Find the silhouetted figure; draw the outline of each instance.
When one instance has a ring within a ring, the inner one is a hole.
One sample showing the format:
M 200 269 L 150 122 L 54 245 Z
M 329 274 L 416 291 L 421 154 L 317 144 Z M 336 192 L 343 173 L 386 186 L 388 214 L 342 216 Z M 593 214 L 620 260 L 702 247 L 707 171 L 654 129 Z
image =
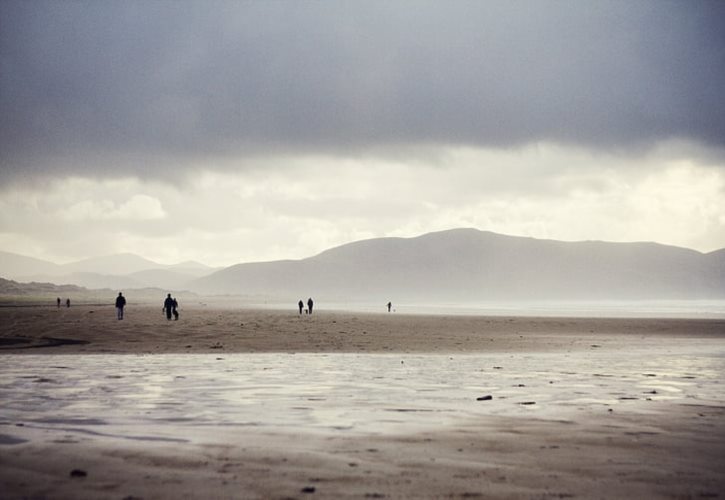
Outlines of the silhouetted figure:
M 309 314 L 312 314 L 313 310 L 313 299 L 309 297 L 307 302 Z
M 66 307 L 69 308 L 70 306 L 70 298 L 67 298 L 66 301 Z
M 126 304 L 126 300 L 123 296 L 121 292 L 119 292 L 118 297 L 117 297 L 115 302 L 115 306 L 117 310 L 117 317 L 118 321 L 123 319 L 124 308 Z
M 300 316 L 302 314 L 304 306 L 304 304 L 302 300 L 299 300 L 298 304 L 299 312 Z
M 388 312 L 390 312 L 391 311 L 392 303 L 390 302 L 388 302 L 387 305 Z
M 60 308 L 61 302 L 61 298 L 59 297 L 57 297 L 57 308 Z
M 168 293 L 163 306 L 162 311 L 165 311 L 167 319 L 167 320 L 171 320 L 173 307 L 173 300 L 170 293 Z
M 179 316 L 179 314 L 177 310 L 178 306 L 178 301 L 174 298 L 173 297 L 172 306 L 172 311 L 175 320 L 178 320 Z

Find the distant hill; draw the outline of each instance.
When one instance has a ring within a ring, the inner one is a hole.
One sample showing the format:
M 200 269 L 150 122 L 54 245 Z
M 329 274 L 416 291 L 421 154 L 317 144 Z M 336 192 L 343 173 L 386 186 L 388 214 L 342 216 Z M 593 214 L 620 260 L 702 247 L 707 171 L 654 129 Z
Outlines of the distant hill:
M 568 300 L 679 299 L 725 298 L 725 250 L 706 254 L 687 249 L 651 243 L 566 242 L 507 236 L 470 229 L 454 229 L 411 238 L 379 238 L 342 245 L 306 259 L 240 264 L 216 272 L 190 283 L 190 288 L 203 293 L 262 294 L 286 299 L 311 295 L 329 300 L 375 300 L 468 302 L 478 300 L 519 300 L 564 299 Z
M 11 280 L 0 278 L 0 296 L 42 296 L 59 295 L 65 297 L 70 294 L 76 294 L 88 292 L 85 288 L 73 285 L 57 285 L 50 283 L 21 283 Z
M 162 265 L 134 254 L 126 253 L 107 256 L 95 257 L 63 265 L 62 268 L 65 273 L 81 272 L 84 273 L 93 273 L 109 275 L 124 275 L 144 270 L 164 267 Z
M 126 277 L 142 284 L 145 286 L 153 286 L 172 289 L 186 289 L 191 281 L 196 277 L 203 276 L 210 273 L 208 271 L 199 273 L 194 270 L 184 270 L 176 271 L 168 269 L 150 269 L 130 274 Z
M 207 294 L 233 294 L 295 301 L 311 295 L 320 299 L 342 302 L 352 300 L 375 301 L 463 303 L 487 300 L 617 300 L 642 299 L 725 299 L 725 249 L 705 254 L 692 250 L 653 243 L 567 242 L 508 236 L 471 229 L 455 229 L 409 238 L 379 238 L 344 244 L 306 259 L 238 264 L 218 271 L 195 261 L 166 266 L 132 254 L 101 257 L 62 265 L 0 251 L 0 276 L 16 280 L 78 285 L 91 289 L 129 290 L 134 289 L 186 290 Z
M 186 261 L 177 264 L 166 266 L 168 269 L 195 275 L 207 274 L 217 269 L 195 261 Z
M 62 267 L 56 264 L 43 260 L 12 253 L 0 251 L 0 276 L 14 278 L 19 276 L 40 275 L 56 275 L 64 273 Z
M 74 273 L 57 276 L 32 276 L 23 278 L 22 281 L 42 282 L 47 281 L 59 284 L 72 284 L 91 289 L 102 289 L 123 290 L 133 288 L 143 288 L 148 285 L 142 281 L 135 279 L 131 276 L 117 275 L 107 275 L 89 272 L 72 272 Z
M 46 282 L 58 285 L 73 284 L 92 289 L 106 288 L 120 290 L 153 287 L 173 289 L 185 289 L 187 283 L 194 279 L 211 273 L 217 269 L 192 261 L 169 265 L 160 264 L 136 255 L 127 253 L 92 258 L 61 265 L 42 260 L 6 252 L 0 252 L 0 276 L 24 282 Z
M 117 293 L 117 289 L 91 289 L 74 285 L 56 285 L 52 283 L 31 282 L 25 283 L 0 278 L 0 306 L 27 305 L 55 305 L 56 298 L 60 297 L 64 303 L 66 298 L 70 298 L 73 305 L 88 304 L 113 306 Z M 171 292 L 182 304 L 197 303 L 199 298 L 196 294 L 189 292 L 175 292 L 170 289 L 162 289 L 150 287 L 131 290 L 123 292 L 130 304 L 148 303 L 156 304 L 160 307 L 167 292 Z

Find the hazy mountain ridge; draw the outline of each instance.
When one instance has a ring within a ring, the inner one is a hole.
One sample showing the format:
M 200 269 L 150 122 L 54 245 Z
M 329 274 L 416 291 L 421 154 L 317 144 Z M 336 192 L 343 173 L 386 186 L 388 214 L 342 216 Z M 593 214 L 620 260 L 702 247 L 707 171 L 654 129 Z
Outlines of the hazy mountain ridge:
M 594 241 L 568 242 L 502 235 L 473 229 L 454 229 L 408 238 L 380 238 L 353 242 L 329 249 L 306 259 L 237 264 L 217 271 L 196 262 L 162 265 L 132 254 L 102 257 L 61 265 L 0 251 L 0 275 L 21 281 L 49 282 L 59 284 L 70 283 L 92 289 L 124 290 L 150 288 L 185 290 L 210 294 L 254 295 L 287 300 L 312 295 L 329 301 L 370 300 L 465 302 L 488 300 L 530 300 L 725 299 L 725 248 L 704 254 L 690 249 L 645 242 L 621 243 Z M 158 267 L 140 269 L 150 264 Z
M 501 235 L 470 229 L 457 229 L 427 234 L 413 238 L 381 238 L 348 243 L 302 260 L 238 264 L 192 282 L 192 289 L 210 293 L 259 293 L 283 297 L 305 296 L 311 294 L 333 300 L 363 299 L 430 300 L 452 301 L 538 299 L 658 299 L 725 298 L 725 282 L 722 278 L 725 265 L 725 251 L 703 254 L 693 250 L 652 243 L 567 242 Z
M 52 283 L 57 285 L 72 284 L 91 289 L 137 289 L 155 287 L 174 289 L 185 289 L 188 283 L 194 279 L 211 273 L 216 269 L 194 261 L 188 261 L 171 265 L 160 264 L 134 254 L 126 253 L 90 258 L 66 264 L 59 264 L 8 252 L 0 252 L 0 276 L 24 282 L 33 282 Z
M 21 283 L 11 280 L 0 278 L 0 295 L 15 295 L 19 296 L 30 295 L 47 295 L 48 293 L 57 294 L 66 294 L 84 292 L 88 291 L 85 288 L 74 285 L 57 285 L 50 283 L 40 283 L 36 282 L 28 283 Z
M 0 251 L 0 276 L 13 278 L 21 276 L 37 274 L 45 274 L 50 275 L 62 273 L 62 269 L 60 265 L 48 261 L 9 252 Z
M 42 305 L 55 307 L 57 297 L 62 299 L 62 306 L 65 306 L 65 299 L 70 297 L 72 305 L 114 305 L 118 290 L 108 288 L 94 289 L 73 285 L 58 285 L 51 283 L 34 282 L 24 283 L 0 278 L 0 306 L 15 306 L 26 305 L 35 306 Z M 131 304 L 155 304 L 160 307 L 167 293 L 171 293 L 180 300 L 183 305 L 198 301 L 198 296 L 192 292 L 157 288 L 159 287 L 144 287 L 135 289 L 124 290 L 124 295 Z

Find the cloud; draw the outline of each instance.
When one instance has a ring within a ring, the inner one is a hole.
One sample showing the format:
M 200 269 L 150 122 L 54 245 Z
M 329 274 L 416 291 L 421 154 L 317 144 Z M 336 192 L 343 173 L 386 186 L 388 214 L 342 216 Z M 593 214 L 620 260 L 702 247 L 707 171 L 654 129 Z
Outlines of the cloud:
M 58 214 L 62 220 L 82 222 L 89 221 L 110 220 L 137 221 L 163 219 L 167 216 L 158 199 L 145 195 L 134 195 L 118 206 L 108 200 L 91 200 L 87 199 L 74 203 L 66 209 L 60 210 Z
M 451 2 L 176 2 L 4 1 L 0 10 L 0 249 L 60 260 L 127 251 L 165 262 L 195 259 L 214 264 L 308 256 L 334 245 L 372 236 L 412 236 L 431 230 L 470 226 L 512 234 L 563 239 L 652 240 L 709 250 L 725 246 L 725 99 L 725 3 L 707 0 L 693 4 L 675 1 Z
M 671 154 L 674 146 L 654 151 L 640 158 L 601 156 L 588 151 L 543 144 L 515 150 L 448 148 L 429 163 L 421 159 L 412 164 L 388 159 L 350 159 L 319 155 L 294 158 L 282 170 L 258 169 L 237 172 L 197 171 L 190 182 L 180 185 L 131 178 L 118 180 L 58 179 L 41 188 L 0 188 L 0 248 L 58 261 L 130 251 L 165 264 L 193 259 L 219 266 L 250 261 L 308 257 L 335 245 L 366 238 L 384 236 L 410 236 L 455 227 L 474 227 L 508 234 L 567 240 L 655 241 L 708 251 L 725 247 L 725 170 L 711 168 L 705 161 Z M 612 162 L 611 169 L 600 166 Z
M 719 151 L 725 147 L 725 5 L 721 2 L 487 2 L 216 2 L 211 6 L 204 2 L 27 2 L 10 0 L 0 3 L 0 180 L 34 180 L 49 174 L 123 178 L 129 176 L 176 181 L 198 168 L 243 170 L 260 158 L 317 154 L 342 157 L 389 156 L 421 147 L 509 148 L 542 142 L 587 149 L 634 151 L 679 138 Z

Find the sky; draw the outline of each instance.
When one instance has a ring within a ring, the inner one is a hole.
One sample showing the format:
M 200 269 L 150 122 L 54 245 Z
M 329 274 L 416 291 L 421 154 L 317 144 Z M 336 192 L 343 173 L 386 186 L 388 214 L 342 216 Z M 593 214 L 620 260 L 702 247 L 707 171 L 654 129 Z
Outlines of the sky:
M 243 262 L 307 257 L 333 246 L 364 238 L 417 235 L 462 226 L 508 234 L 564 240 L 653 241 L 707 252 L 725 247 L 725 1 L 542 1 L 246 1 L 0 1 L 0 6 L 0 249 L 60 263 L 128 251 L 165 264 L 194 260 L 218 267 Z

